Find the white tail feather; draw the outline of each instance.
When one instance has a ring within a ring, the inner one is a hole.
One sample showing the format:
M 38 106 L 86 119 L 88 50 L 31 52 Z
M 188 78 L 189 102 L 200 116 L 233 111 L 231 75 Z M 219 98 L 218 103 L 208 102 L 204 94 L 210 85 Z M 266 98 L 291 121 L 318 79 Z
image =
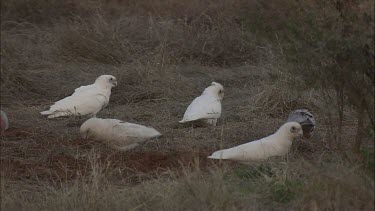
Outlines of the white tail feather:
M 210 156 L 207 158 L 214 159 L 227 159 L 225 155 L 225 151 L 223 150 L 219 150 L 221 151 L 217 151 L 215 152 Z
M 52 111 L 48 110 L 40 112 L 41 115 L 49 115 L 53 113 Z

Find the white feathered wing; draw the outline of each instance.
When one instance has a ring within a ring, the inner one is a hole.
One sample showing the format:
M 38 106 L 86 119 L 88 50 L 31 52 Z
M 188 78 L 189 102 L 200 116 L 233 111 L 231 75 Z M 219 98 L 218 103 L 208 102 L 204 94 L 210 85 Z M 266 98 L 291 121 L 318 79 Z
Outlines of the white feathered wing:
M 103 108 L 107 106 L 108 104 L 111 91 L 107 89 L 102 88 L 96 84 L 86 86 L 82 86 L 76 89 L 72 95 L 65 98 L 56 102 L 51 106 L 49 110 L 41 112 L 42 115 L 48 115 L 48 118 L 54 118 L 64 116 L 77 115 L 81 116 L 90 114 L 94 116 Z
M 215 120 L 215 121 L 220 117 L 222 108 L 220 100 L 212 96 L 205 94 L 202 95 L 194 99 L 192 103 L 188 106 L 187 110 L 185 111 L 183 119 L 178 122 L 183 123 L 200 119 L 208 119 Z
M 113 127 L 113 132 L 114 136 L 113 141 L 116 141 L 120 150 L 127 150 L 137 146 L 142 143 L 148 140 L 161 136 L 161 133 L 160 133 L 153 128 L 140 125 L 132 123 L 124 122 L 120 122 L 116 123 Z
M 286 155 L 290 148 L 294 139 L 303 135 L 303 131 L 301 125 L 296 122 L 288 122 L 282 126 L 273 134 L 264 138 L 244 144 L 231 148 L 214 152 L 209 158 L 214 159 L 226 159 L 246 162 L 251 161 L 259 161 L 267 159 L 274 156 L 281 156 Z
M 254 141 L 244 144 L 231 148 L 214 152 L 209 158 L 214 159 L 225 159 L 241 161 L 248 161 L 263 160 L 273 156 L 280 156 L 285 155 L 288 151 L 292 143 L 291 141 L 287 142 L 283 145 L 277 144 L 277 138 L 274 133 L 273 135 Z
M 148 140 L 161 136 L 161 133 L 154 129 L 154 128 L 132 123 L 124 122 L 120 120 L 114 119 L 109 119 L 91 118 L 82 124 L 80 131 L 82 136 L 85 138 L 87 137 L 96 139 L 97 140 L 105 141 L 115 148 L 123 151 L 131 149 Z

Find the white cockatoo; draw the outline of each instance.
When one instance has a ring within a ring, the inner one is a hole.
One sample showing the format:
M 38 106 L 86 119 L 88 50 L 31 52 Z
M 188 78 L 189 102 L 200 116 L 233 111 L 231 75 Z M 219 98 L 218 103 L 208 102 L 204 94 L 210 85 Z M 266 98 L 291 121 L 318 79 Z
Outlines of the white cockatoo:
M 303 131 L 301 125 L 296 122 L 288 122 L 283 125 L 278 129 L 276 133 L 261 139 L 244 144 L 231 148 L 217 151 L 207 158 L 216 159 L 222 159 L 233 160 L 243 162 L 260 161 L 265 160 L 271 157 L 277 156 L 281 156 L 286 155 L 290 148 L 294 139 L 303 135 Z
M 200 96 L 194 99 L 185 112 L 183 119 L 178 123 L 184 123 L 192 121 L 203 120 L 209 124 L 216 125 L 218 119 L 221 115 L 222 108 L 221 101 L 224 96 L 224 89 L 222 85 L 216 82 L 212 82 L 210 86 L 206 88 Z
M 112 147 L 119 150 L 125 151 L 131 149 L 148 140 L 161 136 L 161 134 L 153 128 L 131 123 L 124 122 L 120 120 L 113 119 L 90 118 L 81 125 L 80 129 L 80 133 L 83 138 L 93 138 L 91 139 L 102 141 L 108 144 Z
M 2 133 L 8 129 L 9 127 L 9 121 L 7 116 L 6 113 L 1 110 L 0 111 L 0 125 L 1 133 Z
M 98 77 L 94 83 L 94 84 L 78 87 L 72 95 L 65 98 L 56 102 L 51 106 L 49 110 L 41 112 L 42 115 L 48 115 L 48 118 L 53 118 L 65 116 L 82 116 L 89 115 L 95 117 L 98 112 L 103 108 L 107 106 L 109 102 L 112 87 L 117 86 L 117 81 L 115 77 L 111 75 L 103 75 Z
M 288 117 L 287 122 L 297 122 L 302 126 L 303 132 L 303 137 L 308 139 L 309 138 L 311 137 L 316 125 L 316 122 L 314 116 L 306 109 L 297 109 L 290 113 Z

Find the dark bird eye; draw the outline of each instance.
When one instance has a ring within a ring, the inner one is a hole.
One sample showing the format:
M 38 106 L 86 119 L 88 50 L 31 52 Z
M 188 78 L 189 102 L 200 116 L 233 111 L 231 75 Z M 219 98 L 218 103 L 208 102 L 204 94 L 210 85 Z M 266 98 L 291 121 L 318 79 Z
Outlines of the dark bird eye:
M 111 77 L 110 80 L 113 80 Z
M 296 130 L 296 128 L 294 126 L 290 129 L 295 130 Z

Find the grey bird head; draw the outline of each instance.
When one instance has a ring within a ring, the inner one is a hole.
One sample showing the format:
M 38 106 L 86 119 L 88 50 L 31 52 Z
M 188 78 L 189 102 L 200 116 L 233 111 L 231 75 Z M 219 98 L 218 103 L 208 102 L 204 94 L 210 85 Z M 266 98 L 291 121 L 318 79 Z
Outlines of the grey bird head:
M 313 132 L 316 125 L 315 119 L 313 115 L 306 109 L 297 109 L 289 114 L 287 121 L 288 122 L 297 122 L 302 126 L 303 132 L 303 137 L 308 139 L 309 138 L 312 136 L 312 132 Z

